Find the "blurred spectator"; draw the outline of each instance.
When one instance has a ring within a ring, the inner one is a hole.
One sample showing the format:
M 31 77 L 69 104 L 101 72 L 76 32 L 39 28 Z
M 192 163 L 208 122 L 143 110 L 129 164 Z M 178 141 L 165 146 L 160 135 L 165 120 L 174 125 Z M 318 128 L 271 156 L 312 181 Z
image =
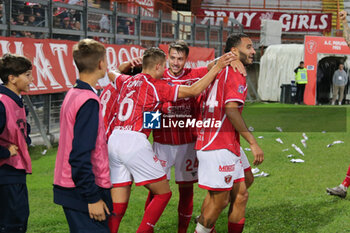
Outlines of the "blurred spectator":
M 24 25 L 25 23 L 24 18 L 24 14 L 23 13 L 19 13 L 17 17 L 16 16 L 15 24 L 18 25 Z
M 71 25 L 71 21 L 69 17 L 67 17 L 63 19 L 62 29 L 73 29 Z
M 117 37 L 117 43 L 118 45 L 122 45 L 125 44 L 125 39 L 123 38 L 118 37 L 121 35 L 125 35 L 124 34 L 123 30 L 122 30 L 118 32 Z
M 103 14 L 99 22 L 100 28 L 100 30 L 107 30 L 107 33 L 110 29 L 110 25 L 108 17 L 106 14 Z
M 81 23 L 79 21 L 75 21 L 74 26 L 73 24 L 73 29 L 76 30 L 80 31 L 81 29 Z M 72 34 L 71 39 L 75 41 L 79 41 L 80 40 L 80 36 L 78 35 L 73 35 Z

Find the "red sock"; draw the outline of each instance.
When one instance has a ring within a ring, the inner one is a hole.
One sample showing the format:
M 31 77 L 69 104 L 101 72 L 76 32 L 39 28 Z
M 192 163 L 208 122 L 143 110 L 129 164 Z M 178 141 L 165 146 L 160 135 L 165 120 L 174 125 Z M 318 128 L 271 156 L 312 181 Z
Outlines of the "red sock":
M 159 195 L 154 195 L 153 199 L 152 200 L 149 204 L 144 214 L 144 216 L 140 225 L 137 231 L 137 233 L 153 233 L 153 229 L 155 225 L 159 219 L 170 199 L 172 194 L 171 192 Z
M 112 214 L 109 218 L 108 223 L 109 228 L 111 233 L 117 233 L 121 221 L 126 211 L 128 204 L 129 203 L 113 203 L 113 210 Z
M 145 211 L 152 200 L 154 196 L 149 190 L 148 196 L 145 203 L 145 207 L 144 209 Z
M 349 187 L 350 183 L 350 166 L 349 166 L 346 176 L 346 177 L 342 183 L 345 187 Z
M 237 223 L 228 222 L 228 232 L 231 233 L 239 233 L 243 232 L 244 225 L 245 221 L 245 218 L 243 218 Z
M 178 233 L 186 233 L 192 216 L 193 206 L 193 186 L 189 186 L 191 187 L 179 187 L 179 193 L 180 195 L 178 207 Z

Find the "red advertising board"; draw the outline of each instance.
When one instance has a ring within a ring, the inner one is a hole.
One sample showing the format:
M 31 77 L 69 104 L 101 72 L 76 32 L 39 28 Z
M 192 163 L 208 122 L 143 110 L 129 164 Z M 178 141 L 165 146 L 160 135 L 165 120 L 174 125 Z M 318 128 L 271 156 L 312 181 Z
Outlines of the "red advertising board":
M 230 18 L 235 19 L 243 25 L 245 29 L 252 30 L 260 30 L 261 24 L 261 20 L 264 19 L 278 20 L 282 22 L 282 30 L 285 31 L 301 31 L 299 32 L 306 31 L 330 31 L 331 29 L 332 14 L 328 13 L 302 13 L 304 14 L 296 13 L 270 12 L 256 11 L 258 12 L 248 11 L 246 12 L 238 11 L 212 10 L 202 9 L 198 13 L 198 19 L 201 24 L 205 24 L 210 23 L 211 25 L 215 25 L 219 26 L 226 17 Z M 228 20 L 228 26 L 231 26 L 231 22 L 232 21 Z
M 78 71 L 73 61 L 72 52 L 73 47 L 77 42 L 72 41 L 45 39 L 16 38 L 12 37 L 0 37 L 0 56 L 8 52 L 23 55 L 29 58 L 33 64 L 33 82 L 30 87 L 30 90 L 27 94 L 33 95 L 60 92 L 66 91 L 74 85 L 75 81 L 78 77 Z M 117 45 L 105 44 L 106 50 L 108 70 L 116 70 L 119 65 L 124 62 L 136 57 L 142 56 L 145 48 L 135 45 Z M 214 58 L 214 49 L 191 47 L 187 67 L 206 66 L 208 62 Z M 167 52 L 167 45 L 159 45 L 163 50 Z
M 339 37 L 330 37 L 310 36 L 306 36 L 305 39 L 304 60 L 308 75 L 308 83 L 306 86 L 304 96 L 304 102 L 309 105 L 316 105 L 316 94 L 317 72 L 318 58 L 318 54 L 350 54 L 350 50 L 347 44 L 344 39 L 345 38 Z
M 33 95 L 66 91 L 73 86 L 78 76 L 78 72 L 72 57 L 72 51 L 73 45 L 77 43 L 73 41 L 54 40 L 48 39 L 41 40 L 24 38 L 0 37 L 0 56 L 8 52 L 24 55 L 32 60 L 33 66 L 33 74 L 34 80 L 30 88 L 29 94 Z M 144 48 L 140 46 L 128 45 L 107 45 L 106 43 L 108 70 L 115 70 L 123 62 L 135 57 L 142 56 Z

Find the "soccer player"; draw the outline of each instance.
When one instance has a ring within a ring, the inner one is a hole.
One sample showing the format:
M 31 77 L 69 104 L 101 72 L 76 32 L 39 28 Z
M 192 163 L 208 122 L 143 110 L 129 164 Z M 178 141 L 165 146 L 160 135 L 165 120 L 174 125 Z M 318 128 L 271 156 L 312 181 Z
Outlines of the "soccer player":
M 26 111 L 21 96 L 21 92 L 28 92 L 32 79 L 32 64 L 30 60 L 23 56 L 11 54 L 5 54 L 0 60 L 0 77 L 3 83 L 0 87 L 0 209 L 0 227 L 2 232 L 26 232 L 29 213 L 28 193 L 26 183 L 26 175 L 32 173 L 31 160 L 27 147 L 30 143 L 29 132 L 29 126 L 26 120 Z
M 73 46 L 73 57 L 76 65 L 79 71 L 79 78 L 73 88 L 69 90 L 62 104 L 60 116 L 60 136 L 55 167 L 54 180 L 54 202 L 62 206 L 71 232 L 110 232 L 108 226 L 108 216 L 112 210 L 111 190 L 111 185 L 108 156 L 105 132 L 101 105 L 95 89 L 98 79 L 103 78 L 107 70 L 106 51 L 104 46 L 100 43 L 91 39 L 83 39 Z
M 197 96 L 206 88 L 219 72 L 223 68 L 230 63 L 234 59 L 232 53 L 225 54 L 211 70 L 200 80 L 190 86 L 178 85 L 160 79 L 163 77 L 166 61 L 164 52 L 158 48 L 151 48 L 146 50 L 143 56 L 142 73 L 126 80 L 122 85 L 117 107 L 114 112 L 118 113 L 114 123 L 113 131 L 108 141 L 108 145 L 111 170 L 111 177 L 113 185 L 112 193 L 112 197 L 115 209 L 123 210 L 117 214 L 121 216 L 120 221 L 126 210 L 128 203 L 133 180 L 137 186 L 143 185 L 152 192 L 153 198 L 148 204 L 145 211 L 144 216 L 137 232 L 153 232 L 153 228 L 161 215 L 171 196 L 170 188 L 163 168 L 157 156 L 154 152 L 150 143 L 147 139 L 152 129 L 145 129 L 143 125 L 143 116 L 144 112 L 150 111 L 154 112 L 152 121 L 158 118 L 160 114 L 157 110 L 159 110 L 162 103 L 167 102 L 175 101 L 180 98 L 192 97 Z M 116 221 L 115 225 L 120 225 Z
M 113 111 L 114 105 L 117 104 L 117 99 L 119 95 L 120 90 L 116 87 L 121 85 L 116 85 L 117 82 L 123 83 L 126 79 L 130 78 L 132 76 L 126 75 L 122 75 L 121 76 L 119 72 L 108 72 L 108 77 L 110 81 L 110 82 L 103 90 L 100 96 L 100 100 L 102 108 L 102 114 L 104 121 L 104 127 L 105 125 L 107 139 L 108 139 L 111 133 L 110 128 L 110 123 L 113 122 L 113 117 L 117 116 L 116 115 Z
M 204 107 L 203 116 L 204 120 L 212 119 L 221 121 L 220 128 L 204 127 L 200 130 L 196 143 L 197 155 L 199 162 L 198 174 L 199 182 L 199 187 L 208 190 L 209 199 L 207 203 L 204 203 L 196 228 L 195 232 L 202 233 L 212 231 L 216 221 L 223 209 L 231 202 L 232 206 L 229 211 L 228 222 L 228 232 L 243 232 L 246 201 L 237 201 L 240 200 L 247 200 L 247 194 L 243 168 L 240 156 L 240 134 L 250 145 L 254 158 L 253 165 L 258 165 L 263 162 L 263 152 L 257 143 L 254 137 L 248 130 L 241 115 L 247 92 L 246 78 L 238 72 L 234 71 L 232 67 L 228 66 L 222 71 L 218 75 L 207 91 L 202 103 Z M 225 52 L 230 51 L 237 55 L 239 60 L 245 65 L 252 64 L 255 52 L 252 42 L 248 36 L 244 34 L 230 35 L 226 42 Z M 233 198 L 229 197 L 234 193 Z
M 350 165 L 349 167 L 346 176 L 344 180 L 340 185 L 333 188 L 327 188 L 326 190 L 328 194 L 338 196 L 342 198 L 345 198 L 347 194 L 347 190 L 350 184 Z M 349 47 L 350 47 L 350 28 L 347 22 L 347 12 L 344 10 L 339 13 L 340 19 L 342 21 L 344 29 L 343 36 Z
M 153 140 L 154 138 L 153 148 L 158 157 L 161 161 L 165 161 L 165 171 L 169 181 L 171 177 L 171 167 L 175 166 L 175 181 L 178 185 L 179 194 L 178 213 L 178 233 L 186 233 L 190 221 L 192 216 L 193 206 L 193 183 L 198 181 L 197 171 L 198 163 L 194 147 L 196 139 L 195 128 L 183 128 L 171 126 L 170 128 L 163 128 L 153 131 Z M 186 42 L 181 39 L 169 45 L 168 56 L 168 62 L 169 68 L 165 70 L 162 79 L 171 83 L 190 86 L 208 73 L 208 67 L 188 68 L 184 68 L 188 58 L 189 52 L 189 48 Z M 194 120 L 196 117 L 196 112 L 199 108 L 196 104 L 196 98 L 187 98 L 173 102 L 163 103 L 162 112 L 176 117 L 168 117 L 167 120 L 176 121 L 186 120 L 190 115 Z M 184 117 L 177 117 L 182 114 Z M 152 197 L 149 194 L 149 199 Z

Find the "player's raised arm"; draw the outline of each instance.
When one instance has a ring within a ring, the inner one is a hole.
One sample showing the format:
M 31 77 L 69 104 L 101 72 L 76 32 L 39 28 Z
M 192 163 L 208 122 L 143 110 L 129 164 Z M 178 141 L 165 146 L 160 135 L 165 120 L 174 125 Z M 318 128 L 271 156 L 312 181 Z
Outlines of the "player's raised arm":
M 232 64 L 230 64 L 233 68 L 235 72 L 236 70 L 240 73 L 245 76 L 247 76 L 246 70 L 242 62 L 238 59 L 234 59 L 231 63 Z M 220 57 L 219 57 L 215 59 L 207 65 L 207 68 L 209 72 L 216 63 Z
M 132 68 L 138 67 L 142 67 L 142 57 L 137 57 L 130 60 L 131 61 L 123 62 L 118 68 L 118 69 L 122 74 L 126 74 L 129 73 Z
M 195 83 L 190 86 L 181 85 L 179 88 L 178 94 L 178 98 L 194 97 L 199 95 L 204 89 L 206 89 L 216 76 L 221 70 L 222 69 L 231 63 L 235 58 L 234 54 L 230 52 L 229 52 L 220 57 L 218 61 L 208 73 L 201 79 Z
M 339 17 L 342 22 L 343 26 L 343 36 L 349 47 L 350 47 L 350 30 L 349 26 L 347 22 L 347 12 L 344 10 L 339 13 Z
M 258 165 L 262 163 L 264 159 L 264 154 L 262 150 L 259 146 L 254 136 L 251 134 L 247 128 L 245 123 L 239 111 L 239 103 L 235 102 L 230 102 L 225 105 L 225 111 L 228 118 L 234 127 L 240 134 L 249 144 L 251 148 L 254 158 L 253 165 Z

